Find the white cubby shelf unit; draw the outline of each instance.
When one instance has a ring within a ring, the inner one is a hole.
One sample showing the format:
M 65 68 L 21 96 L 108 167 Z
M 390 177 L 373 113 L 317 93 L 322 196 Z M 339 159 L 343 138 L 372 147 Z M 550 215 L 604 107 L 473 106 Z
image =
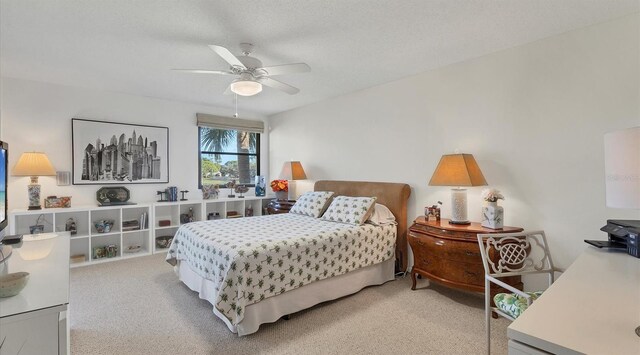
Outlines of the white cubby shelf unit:
M 156 237 L 173 237 L 180 226 L 186 222 L 180 216 L 192 214 L 194 221 L 205 221 L 210 216 L 219 219 L 245 217 L 248 213 L 258 217 L 266 213 L 266 208 L 273 196 L 258 197 L 254 196 L 247 196 L 243 198 L 225 198 L 202 200 L 196 200 L 102 207 L 94 206 L 32 210 L 13 210 L 10 214 L 10 234 L 30 234 L 30 226 L 43 225 L 43 233 L 64 231 L 68 219 L 73 218 L 76 224 L 77 233 L 70 236 L 70 243 L 72 262 L 70 267 L 75 267 L 165 252 L 167 248 L 159 248 L 156 244 Z M 117 254 L 112 257 L 95 258 L 94 248 L 117 245 Z M 129 230 L 122 222 L 139 219 L 144 212 L 147 216 L 146 226 L 139 225 L 139 229 Z M 111 218 L 115 223 L 109 232 L 99 233 L 94 222 Z M 135 252 L 130 252 L 129 247 L 140 246 Z M 160 221 L 168 221 L 168 225 L 160 227 Z
M 151 203 L 132 205 L 112 206 L 106 207 L 90 206 L 66 208 L 55 208 L 36 210 L 13 210 L 10 214 L 10 234 L 31 234 L 30 226 L 41 225 L 44 233 L 65 231 L 67 221 L 71 218 L 75 221 L 77 233 L 70 236 L 70 253 L 72 260 L 71 267 L 81 266 L 139 256 L 152 254 L 152 231 L 149 227 L 153 222 L 153 211 Z M 94 254 L 94 248 L 107 246 L 112 245 L 117 246 L 117 251 L 113 257 L 96 258 Z M 109 232 L 100 232 L 96 229 L 95 222 L 108 219 L 114 221 L 114 225 Z M 123 226 L 123 222 L 134 220 L 139 222 L 143 213 L 146 213 L 147 219 L 146 225 L 130 226 Z M 135 249 L 129 248 L 140 246 Z
M 157 253 L 166 252 L 166 248 L 160 248 L 156 245 L 155 238 L 162 237 L 173 237 L 182 223 L 181 215 L 192 212 L 193 216 L 193 221 L 202 221 L 213 218 L 218 219 L 246 217 L 248 213 L 254 216 L 260 216 L 266 213 L 267 204 L 275 197 L 271 196 L 258 197 L 254 196 L 247 196 L 243 198 L 225 198 L 201 200 L 194 200 L 170 202 L 157 202 L 153 204 L 154 208 L 153 232 L 154 236 L 153 247 L 153 253 Z M 163 226 L 159 225 L 163 220 Z

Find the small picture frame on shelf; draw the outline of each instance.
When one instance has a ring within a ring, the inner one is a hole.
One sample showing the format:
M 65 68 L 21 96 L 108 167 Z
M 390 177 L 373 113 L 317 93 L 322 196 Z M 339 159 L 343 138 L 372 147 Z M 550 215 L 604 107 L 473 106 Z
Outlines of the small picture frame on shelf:
M 111 258 L 118 256 L 118 246 L 113 244 L 105 247 L 106 251 L 106 257 Z
M 99 246 L 101 247 L 94 247 L 93 250 L 93 258 L 96 259 L 101 259 L 106 257 L 106 248 L 103 246 Z

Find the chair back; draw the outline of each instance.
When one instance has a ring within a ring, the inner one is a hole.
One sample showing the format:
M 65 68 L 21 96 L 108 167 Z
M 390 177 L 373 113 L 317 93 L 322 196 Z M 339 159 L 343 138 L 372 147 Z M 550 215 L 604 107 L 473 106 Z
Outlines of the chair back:
M 552 279 L 554 268 L 544 231 L 526 231 L 517 233 L 479 234 L 477 236 L 484 268 L 486 274 L 495 277 L 502 277 L 529 274 L 548 273 Z

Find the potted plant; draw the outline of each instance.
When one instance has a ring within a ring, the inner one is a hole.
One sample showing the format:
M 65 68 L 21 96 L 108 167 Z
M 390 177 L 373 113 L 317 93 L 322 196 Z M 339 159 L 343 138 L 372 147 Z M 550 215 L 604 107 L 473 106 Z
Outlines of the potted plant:
M 286 180 L 275 180 L 271 181 L 270 185 L 276 196 L 276 199 L 281 200 L 287 200 L 288 198 L 288 181 Z

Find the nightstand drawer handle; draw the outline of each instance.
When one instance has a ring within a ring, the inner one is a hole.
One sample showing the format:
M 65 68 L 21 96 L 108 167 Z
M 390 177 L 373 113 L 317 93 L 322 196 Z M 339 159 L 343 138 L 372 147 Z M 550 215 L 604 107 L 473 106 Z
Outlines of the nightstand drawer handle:
M 440 240 L 438 240 L 435 244 L 439 246 L 441 246 L 445 244 L 445 242 Z

